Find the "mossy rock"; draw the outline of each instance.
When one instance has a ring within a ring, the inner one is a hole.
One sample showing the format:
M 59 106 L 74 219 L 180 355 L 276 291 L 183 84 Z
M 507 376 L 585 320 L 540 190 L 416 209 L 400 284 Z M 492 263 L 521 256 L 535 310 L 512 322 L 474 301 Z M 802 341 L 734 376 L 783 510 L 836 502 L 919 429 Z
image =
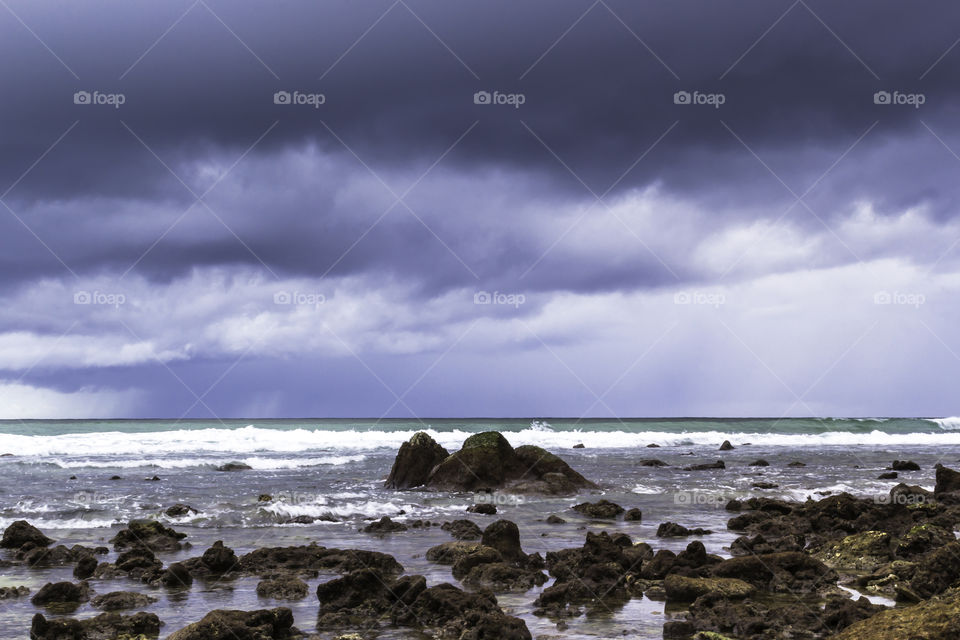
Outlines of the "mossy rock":
M 831 568 L 850 569 L 871 571 L 892 560 L 893 538 L 889 533 L 881 531 L 868 531 L 861 533 L 849 535 L 839 540 L 829 541 L 818 549 L 812 555 Z
M 692 602 L 701 596 L 708 594 L 726 599 L 742 599 L 750 596 L 757 591 L 756 587 L 742 580 L 733 578 L 693 578 L 675 574 L 671 574 L 666 577 L 664 584 L 668 602 Z
M 960 638 L 960 590 L 954 589 L 942 595 L 912 606 L 888 609 L 851 625 L 838 634 L 830 636 L 829 640 L 952 640 Z

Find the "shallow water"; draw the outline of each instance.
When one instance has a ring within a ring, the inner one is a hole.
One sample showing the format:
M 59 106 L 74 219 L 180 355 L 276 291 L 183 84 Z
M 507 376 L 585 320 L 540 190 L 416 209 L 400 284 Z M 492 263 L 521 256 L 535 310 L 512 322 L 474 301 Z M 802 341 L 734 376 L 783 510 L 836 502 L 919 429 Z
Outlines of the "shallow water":
M 365 431 L 376 435 L 363 439 L 355 421 L 338 423 L 333 431 L 310 428 L 303 422 L 230 425 L 234 438 L 223 438 L 224 425 L 147 423 L 60 423 L 0 426 L 0 450 L 15 455 L 0 458 L 0 527 L 25 518 L 62 544 L 104 545 L 129 518 L 154 517 L 186 533 L 193 548 L 174 554 L 159 554 L 165 563 L 197 555 L 218 539 L 242 554 L 257 547 L 308 544 L 376 550 L 394 555 L 409 573 L 425 574 L 429 584 L 454 581 L 448 567 L 427 562 L 423 556 L 429 547 L 452 539 L 437 526 L 378 537 L 357 532 L 367 521 L 387 514 L 399 521 L 422 519 L 440 522 L 468 516 L 482 527 L 502 516 L 519 525 L 525 552 L 533 554 L 582 545 L 586 530 L 618 530 L 655 547 L 681 551 L 693 538 L 656 539 L 656 526 L 668 520 L 716 531 L 701 538 L 708 552 L 729 555 L 724 549 L 736 536 L 725 529 L 730 515 L 723 508 L 729 498 L 756 495 L 802 499 L 843 491 L 878 496 L 900 481 L 932 488 L 934 463 L 955 464 L 959 446 L 948 443 L 923 444 L 931 438 L 960 436 L 924 420 L 926 431 L 911 438 L 895 423 L 885 439 L 872 434 L 881 423 L 870 423 L 864 429 L 803 434 L 792 424 L 785 435 L 757 429 L 745 434 L 744 422 L 697 425 L 672 424 L 669 438 L 660 423 L 635 429 L 625 446 L 612 446 L 611 433 L 625 433 L 624 426 L 611 423 L 577 432 L 513 421 L 503 425 L 491 420 L 441 425 L 439 441 L 456 449 L 464 434 L 484 428 L 502 428 L 513 444 L 538 443 L 563 456 L 576 470 L 601 485 L 601 490 L 569 498 L 493 496 L 499 510 L 497 517 L 464 513 L 475 495 L 385 491 L 382 486 L 398 446 L 416 427 L 407 423 Z M 160 599 L 148 608 L 166 622 L 161 638 L 217 608 L 251 609 L 290 605 L 299 628 L 312 633 L 317 622 L 316 596 L 292 603 L 257 598 L 254 578 L 207 584 L 197 581 L 189 591 L 168 591 L 126 581 L 91 581 L 96 593 L 137 589 Z M 522 594 L 503 594 L 498 598 L 506 610 L 524 619 L 534 636 L 659 638 L 666 613 L 663 603 L 638 598 L 619 609 L 598 608 L 558 632 L 555 621 L 531 615 L 538 588 Z M 592 523 L 569 509 L 574 503 L 602 498 L 643 510 L 643 522 Z M 25 638 L 36 609 L 28 598 L 0 603 L 0 638 Z M 16 567 L 3 570 L 0 585 L 26 584 L 34 593 L 43 583 L 69 578 L 72 568 L 34 571 Z M 918 461 L 921 472 L 901 472 L 899 480 L 881 481 L 876 478 L 895 458 Z M 162 510 L 178 501 L 195 507 L 199 514 L 182 518 L 167 518 Z M 724 459 L 727 470 L 687 472 L 681 466 Z M 717 424 L 725 424 L 736 450 L 717 452 Z M 304 525 L 281 524 L 300 515 L 336 517 L 339 521 Z M 219 463 L 244 460 L 254 469 L 228 473 L 215 470 Z M 834 432 L 862 439 L 858 446 L 824 444 Z M 422 638 L 414 632 L 385 629 L 382 638 Z M 672 466 L 662 468 L 638 466 L 638 459 L 656 457 Z M 560 514 L 568 524 L 550 526 L 543 521 L 549 514 Z M 83 618 L 99 613 L 86 604 L 70 615 Z M 790 434 L 818 444 L 799 446 L 781 438 Z M 780 485 L 771 491 L 751 488 L 758 480 Z M 768 460 L 770 467 L 748 466 L 759 457 Z M 271 503 L 257 502 L 262 492 L 275 496 Z M 786 467 L 793 460 L 806 462 L 806 468 Z M 646 449 L 645 443 L 659 440 L 664 446 Z M 330 575 L 309 581 L 312 590 Z M 569 448 L 581 440 L 587 448 Z

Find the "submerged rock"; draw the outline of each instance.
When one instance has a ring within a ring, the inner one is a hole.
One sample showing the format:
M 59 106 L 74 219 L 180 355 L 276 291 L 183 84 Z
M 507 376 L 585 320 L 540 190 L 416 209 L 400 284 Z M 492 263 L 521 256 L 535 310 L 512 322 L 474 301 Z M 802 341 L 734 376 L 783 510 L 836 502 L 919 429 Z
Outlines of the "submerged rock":
M 157 598 L 143 594 L 134 592 L 117 591 L 94 597 L 90 603 L 94 607 L 106 611 L 111 611 L 127 609 L 144 608 L 157 601 Z
M 287 575 L 264 580 L 258 583 L 256 589 L 257 595 L 261 597 L 288 600 L 296 600 L 301 599 L 307 596 L 309 591 L 309 587 L 306 582 L 294 576 Z
M 707 463 L 692 465 L 684 468 L 685 471 L 700 471 L 704 470 L 725 469 L 725 464 L 722 460 L 718 460 L 713 463 Z
M 164 513 L 170 517 L 182 517 L 199 513 L 199 511 L 191 506 L 181 503 L 177 503 L 166 509 Z
M 360 529 L 364 533 L 372 533 L 382 535 L 390 533 L 407 531 L 408 527 L 404 523 L 395 522 L 388 516 L 384 516 L 378 521 L 376 521 Z
M 20 585 L 22 586 L 0 587 L 0 600 L 4 600 L 18 598 L 28 595 L 30 591 L 28 587 Z
M 714 533 L 711 530 L 696 528 L 691 529 L 673 522 L 660 523 L 656 533 L 656 537 L 681 537 L 693 535 L 706 535 Z
M 386 488 L 393 489 L 408 489 L 421 486 L 426 483 L 432 469 L 439 464 L 449 456 L 449 452 L 425 432 L 418 432 L 413 435 L 410 440 L 402 444 L 394 462 L 385 484 Z
M 162 551 L 176 551 L 182 549 L 181 539 L 187 538 L 187 534 L 178 532 L 153 520 L 131 520 L 126 528 L 117 533 L 110 541 L 116 550 L 137 547 L 145 547 L 155 552 Z
M 243 611 L 233 610 L 213 610 L 198 622 L 189 625 L 170 635 L 166 640 L 291 640 L 302 636 L 293 625 L 294 620 L 291 610 L 286 608 L 278 608 L 270 610 Z
M 270 547 L 258 549 L 240 557 L 238 570 L 247 575 L 264 575 L 282 571 L 295 574 L 312 575 L 319 571 L 333 571 L 339 573 L 344 573 L 362 568 L 373 568 L 387 575 L 396 575 L 403 572 L 403 567 L 390 555 L 378 552 L 356 549 L 347 549 L 327 548 L 314 544 L 296 547 Z
M 591 503 L 587 502 L 575 505 L 571 508 L 577 512 L 592 518 L 598 518 L 611 519 L 625 512 L 624 508 L 606 499 L 603 499 L 595 503 Z
M 891 470 L 896 471 L 920 471 L 920 466 L 916 463 L 912 461 L 908 461 L 894 460 L 890 468 Z
M 692 578 L 676 574 L 666 575 L 664 586 L 668 602 L 692 602 L 701 596 L 709 594 L 727 599 L 741 599 L 751 596 L 757 591 L 756 587 L 742 580 L 734 578 Z
M 724 451 L 733 450 L 734 446 L 731 444 L 729 440 L 725 440 L 721 445 L 719 448 L 720 451 Z
M 479 503 L 471 506 L 467 508 L 467 512 L 483 515 L 495 515 L 497 512 L 497 507 L 491 503 Z
M 253 468 L 251 466 L 245 463 L 237 462 L 230 462 L 224 464 L 217 467 L 217 471 L 226 472 L 233 472 L 246 470 L 250 470 Z
M 482 531 L 478 525 L 470 520 L 464 519 L 446 522 L 441 526 L 441 529 L 450 533 L 456 540 L 479 540 L 482 536 Z
M 58 582 L 56 583 L 46 583 L 31 599 L 32 603 L 37 606 L 48 606 L 62 604 L 78 604 L 89 600 L 89 586 L 85 581 L 78 584 L 67 582 Z

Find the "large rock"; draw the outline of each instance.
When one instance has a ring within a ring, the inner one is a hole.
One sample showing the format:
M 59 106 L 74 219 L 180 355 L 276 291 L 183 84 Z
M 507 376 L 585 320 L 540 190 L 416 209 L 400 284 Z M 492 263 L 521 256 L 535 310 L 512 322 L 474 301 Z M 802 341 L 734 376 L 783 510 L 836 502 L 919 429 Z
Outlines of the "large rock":
M 849 535 L 841 539 L 829 541 L 815 551 L 812 555 L 828 566 L 835 569 L 852 569 L 860 571 L 872 571 L 893 559 L 893 539 L 891 535 L 882 531 L 868 531 L 863 533 Z
M 937 495 L 956 491 L 960 491 L 960 473 L 952 469 L 946 467 L 941 464 L 936 464 L 936 482 L 934 492 Z
M 433 468 L 439 464 L 449 456 L 449 452 L 424 432 L 418 432 L 408 441 L 402 444 L 394 462 L 385 484 L 386 488 L 395 489 L 408 489 L 418 487 L 425 484 Z
M 128 617 L 117 613 L 104 613 L 90 619 L 80 620 L 66 618 L 47 620 L 43 615 L 38 613 L 33 618 L 29 636 L 31 640 L 138 640 L 158 638 L 160 630 L 161 622 L 156 614 L 140 612 Z
M 409 607 L 397 607 L 393 613 L 395 623 L 407 626 L 426 627 L 437 630 L 436 637 L 470 640 L 531 640 L 531 635 L 522 619 L 505 615 L 492 594 L 481 592 L 466 592 L 450 584 L 440 584 L 422 591 Z
M 258 549 L 240 557 L 239 570 L 246 575 L 264 575 L 281 571 L 312 576 L 319 571 L 333 571 L 339 573 L 344 573 L 362 568 L 373 568 L 385 574 L 397 575 L 403 572 L 403 567 L 391 556 L 385 553 L 356 549 L 346 549 L 328 548 L 313 544 L 297 547 L 268 547 Z
M 316 593 L 320 603 L 318 627 L 366 626 L 375 626 L 377 620 L 398 606 L 409 607 L 417 596 L 426 588 L 426 580 L 421 576 L 405 576 L 398 579 L 373 569 L 366 568 L 353 571 L 339 578 L 318 585 Z
M 827 592 L 836 589 L 835 584 L 839 576 L 835 571 L 816 559 L 802 552 L 786 552 L 726 559 L 712 567 L 711 573 L 713 577 L 736 578 L 749 583 L 762 590 L 781 593 L 795 593 L 802 592 L 810 594 Z
M 225 573 L 237 567 L 238 565 L 238 559 L 233 549 L 225 546 L 222 541 L 216 541 L 211 547 L 204 552 L 201 558 L 202 564 L 212 572 L 219 574 Z
M 89 600 L 89 586 L 85 581 L 78 584 L 67 582 L 59 582 L 57 583 L 47 583 L 32 597 L 31 602 L 37 606 L 46 606 L 68 604 L 78 604 Z
M 489 525 L 483 532 L 481 543 L 498 551 L 505 560 L 512 562 L 520 562 L 526 560 L 526 554 L 522 552 L 519 536 L 519 530 L 516 524 L 508 520 L 499 520 Z
M 952 640 L 960 637 L 960 591 L 955 589 L 948 593 L 913 606 L 896 608 L 883 611 L 853 624 L 838 634 L 831 636 L 830 640 Z
M 456 540 L 475 540 L 480 539 L 482 535 L 482 531 L 477 524 L 470 520 L 463 519 L 450 522 L 445 522 L 441 527 L 441 529 L 450 533 Z
M 493 431 L 475 434 L 466 439 L 461 449 L 438 463 L 430 472 L 424 484 L 428 488 L 447 491 L 479 491 L 503 488 L 522 493 L 571 494 L 583 488 L 595 488 L 595 486 L 558 457 L 539 447 L 528 445 L 514 449 L 502 434 Z
M 166 640 L 285 640 L 300 637 L 300 632 L 293 627 L 293 614 L 289 608 L 276 608 L 271 610 L 259 610 L 250 612 L 234 610 L 213 610 L 198 622 L 189 625 L 170 635 Z
M 307 583 L 294 576 L 286 575 L 276 577 L 264 580 L 258 583 L 256 589 L 257 595 L 261 597 L 288 600 L 296 600 L 301 599 L 307 596 L 309 588 Z
M 106 594 L 94 597 L 91 602 L 92 607 L 105 611 L 114 611 L 118 610 L 144 608 L 157 601 L 157 598 L 143 594 L 134 592 L 111 592 Z
M 42 547 L 48 546 L 53 540 L 44 535 L 41 531 L 24 520 L 20 520 L 13 523 L 6 528 L 0 541 L 0 547 L 5 548 L 19 548 L 28 543 Z
M 733 578 L 691 578 L 676 574 L 666 575 L 664 586 L 668 602 L 692 602 L 701 596 L 709 594 L 728 599 L 742 599 L 750 596 L 756 592 L 756 587 L 742 580 Z
M 133 520 L 128 523 L 127 528 L 120 531 L 115 537 L 110 540 L 116 550 L 138 547 L 145 547 L 155 552 L 160 551 L 176 551 L 182 548 L 181 540 L 187 536 L 183 533 L 178 532 L 153 520 Z
M 608 500 L 603 499 L 595 503 L 586 502 L 578 504 L 572 507 L 573 510 L 592 518 L 612 519 L 621 514 L 626 510 L 619 505 Z

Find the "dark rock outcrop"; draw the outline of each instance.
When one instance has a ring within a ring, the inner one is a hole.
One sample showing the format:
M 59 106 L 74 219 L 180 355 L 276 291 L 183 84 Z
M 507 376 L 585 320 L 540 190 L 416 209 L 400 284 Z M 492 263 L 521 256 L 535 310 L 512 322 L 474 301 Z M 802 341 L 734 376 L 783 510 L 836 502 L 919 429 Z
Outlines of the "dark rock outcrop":
M 135 547 L 144 547 L 154 552 L 167 551 L 176 551 L 182 549 L 181 540 L 187 537 L 185 533 L 180 533 L 153 520 L 131 520 L 128 524 L 126 529 L 121 530 L 110 542 L 117 551 Z
M 714 533 L 711 530 L 696 528 L 691 529 L 673 522 L 666 522 L 659 525 L 656 534 L 657 537 L 681 537 L 693 535 L 706 535 Z
M 96 608 L 106 611 L 112 611 L 128 609 L 144 608 L 157 601 L 157 598 L 136 592 L 131 592 L 117 591 L 94 597 L 91 601 L 91 605 Z
M 937 464 L 935 468 L 936 470 L 936 482 L 934 490 L 934 494 L 936 495 L 958 491 L 960 491 L 960 473 L 952 469 L 946 467 L 941 464 Z
M 47 583 L 31 598 L 31 602 L 37 606 L 47 606 L 65 604 L 78 604 L 89 600 L 89 586 L 85 581 L 77 584 L 69 582 L 59 582 L 57 583 Z
M 384 516 L 379 520 L 372 523 L 360 529 L 364 533 L 371 533 L 381 535 L 397 532 L 407 531 L 408 527 L 404 523 L 395 522 L 388 516 Z
M 46 547 L 54 541 L 46 536 L 38 529 L 24 520 L 20 520 L 14 522 L 5 529 L 0 543 L 0 547 L 5 548 L 20 548 L 27 544 L 31 544 L 35 546 Z
M 450 533 L 456 540 L 479 540 L 482 536 L 482 531 L 478 525 L 470 520 L 464 519 L 446 522 L 441 526 L 441 529 Z
M 603 499 L 595 503 L 591 503 L 587 502 L 578 504 L 572 507 L 573 510 L 592 518 L 612 519 L 625 512 L 624 508 L 606 499 Z
M 257 595 L 261 597 L 288 600 L 296 600 L 301 599 L 307 596 L 309 591 L 309 587 L 306 582 L 294 576 L 288 575 L 282 575 L 272 578 L 266 579 L 258 583 L 256 589 Z
M 294 618 L 290 608 L 277 608 L 269 610 L 246 611 L 228 610 L 213 610 L 198 622 L 189 625 L 170 635 L 166 640 L 291 640 L 302 636 L 293 625 Z
M 402 444 L 397 455 L 385 484 L 386 488 L 393 489 L 408 489 L 425 485 L 432 469 L 449 457 L 449 452 L 424 432 L 418 432 L 412 436 L 410 440 Z
M 181 503 L 177 503 L 166 509 L 164 513 L 170 517 L 182 517 L 199 513 L 198 510 L 189 505 Z
M 128 617 L 117 613 L 104 613 L 89 619 L 81 620 L 66 618 L 48 620 L 41 614 L 36 614 L 31 622 L 30 640 L 101 640 L 155 638 L 159 637 L 161 622 L 156 614 L 140 612 Z

